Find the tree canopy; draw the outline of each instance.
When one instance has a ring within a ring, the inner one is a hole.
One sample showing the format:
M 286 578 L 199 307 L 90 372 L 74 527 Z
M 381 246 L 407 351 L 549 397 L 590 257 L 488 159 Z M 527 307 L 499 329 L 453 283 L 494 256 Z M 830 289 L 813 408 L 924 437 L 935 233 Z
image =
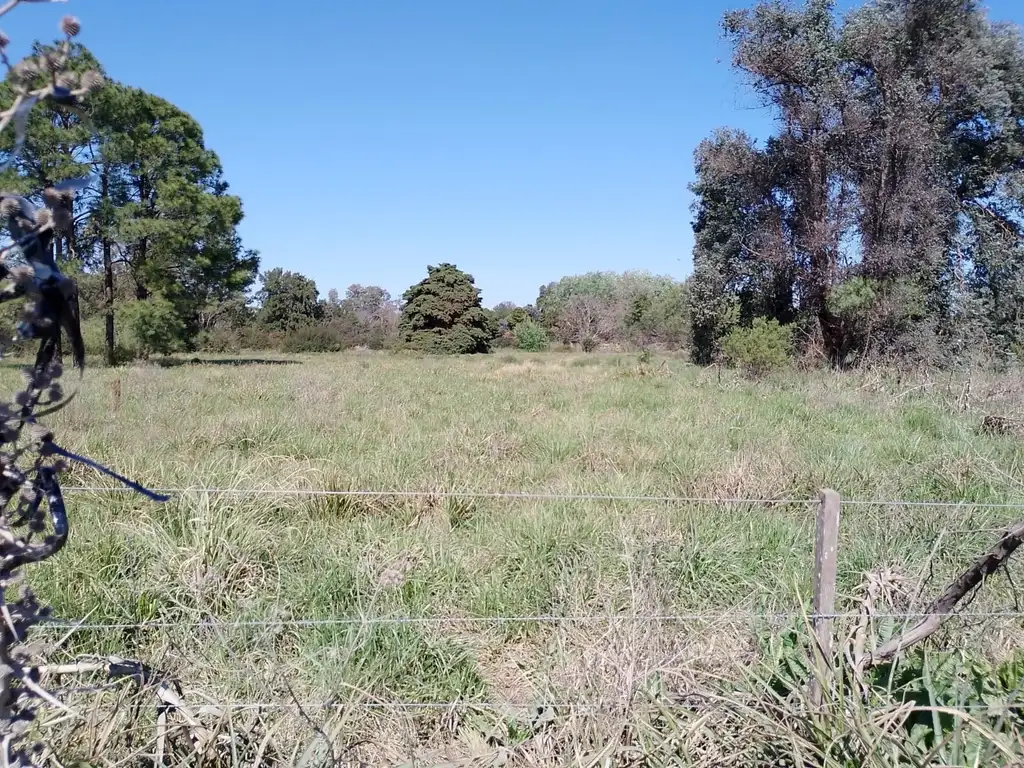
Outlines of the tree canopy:
M 402 343 L 409 348 L 433 353 L 463 354 L 487 352 L 496 330 L 481 304 L 481 296 L 472 276 L 458 269 L 454 264 L 443 263 L 436 266 L 428 266 L 428 276 L 408 289 L 403 295 L 403 307 L 398 329 Z
M 1017 310 L 1023 297 L 1020 264 L 1024 144 L 1024 46 L 1016 28 L 990 22 L 974 0 L 874 0 L 838 19 L 832 0 L 809 0 L 801 8 L 770 1 L 725 15 L 722 28 L 733 49 L 733 64 L 776 119 L 777 130 L 761 147 L 740 131 L 720 129 L 696 149 L 694 278 L 691 293 L 695 359 L 706 362 L 732 326 L 762 316 L 797 325 L 804 348 L 817 348 L 826 359 L 841 364 L 870 355 L 908 355 L 929 359 L 958 354 L 978 333 L 1004 352 L 1023 339 Z
M 318 298 L 318 291 L 314 281 L 298 273 L 277 268 L 268 271 L 261 276 L 262 285 L 256 296 L 260 306 L 256 316 L 257 321 L 267 330 L 285 332 L 295 330 L 304 326 L 311 325 L 323 316 L 323 310 Z
M 175 326 L 188 336 L 198 332 L 200 313 L 212 303 L 225 300 L 249 287 L 255 278 L 258 264 L 257 252 L 244 249 L 236 229 L 243 217 L 241 199 L 229 193 L 218 156 L 206 147 L 200 123 L 173 104 L 143 90 L 108 81 L 93 93 L 83 114 L 48 102 L 30 114 L 29 141 L 3 181 L 10 187 L 30 193 L 67 176 L 91 176 L 95 183 L 76 199 L 73 227 L 56 245 L 58 259 L 72 259 L 87 273 L 103 275 L 103 307 L 95 307 L 106 315 L 106 348 L 108 361 L 113 362 L 115 303 L 127 293 L 140 301 L 158 295 L 172 307 Z M 76 44 L 69 67 L 79 72 L 98 68 L 89 50 Z M 5 132 L 0 150 L 11 151 L 11 137 Z M 128 290 L 118 290 L 116 282 L 129 281 Z M 152 317 L 171 317 L 164 308 Z M 44 53 L 48 48 L 37 43 L 37 50 Z

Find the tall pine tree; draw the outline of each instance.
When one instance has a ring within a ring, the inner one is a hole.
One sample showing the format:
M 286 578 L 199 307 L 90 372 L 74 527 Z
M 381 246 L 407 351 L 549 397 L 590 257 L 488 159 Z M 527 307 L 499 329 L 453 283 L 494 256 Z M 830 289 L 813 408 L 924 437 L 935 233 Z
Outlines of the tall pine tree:
M 466 354 L 487 352 L 496 330 L 481 304 L 480 292 L 475 286 L 473 277 L 450 263 L 443 263 L 436 266 L 428 266 L 428 276 L 403 294 L 403 306 L 398 328 L 401 340 L 406 347 L 426 352 L 446 354 Z

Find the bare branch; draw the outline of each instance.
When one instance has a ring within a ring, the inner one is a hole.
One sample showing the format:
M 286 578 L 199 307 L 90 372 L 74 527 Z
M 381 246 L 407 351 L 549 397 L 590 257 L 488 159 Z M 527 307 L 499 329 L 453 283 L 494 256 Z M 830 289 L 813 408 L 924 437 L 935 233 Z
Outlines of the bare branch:
M 1019 521 L 992 548 L 978 558 L 975 562 L 947 587 L 945 591 L 922 612 L 927 616 L 913 627 L 884 644 L 873 653 L 867 663 L 867 667 L 875 666 L 891 659 L 902 651 L 923 641 L 936 632 L 953 613 L 954 608 L 989 576 L 1005 564 L 1024 541 L 1024 521 Z

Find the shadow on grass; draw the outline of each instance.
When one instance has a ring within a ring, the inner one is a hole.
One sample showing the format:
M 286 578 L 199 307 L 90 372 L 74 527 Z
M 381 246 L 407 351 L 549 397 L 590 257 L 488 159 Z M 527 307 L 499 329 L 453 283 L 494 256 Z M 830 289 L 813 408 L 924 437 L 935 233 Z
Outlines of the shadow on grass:
M 206 365 L 247 366 L 256 365 L 296 365 L 301 364 L 300 360 L 268 358 L 210 358 L 206 359 L 195 357 L 190 359 L 172 358 L 162 358 L 150 360 L 152 364 L 165 368 L 196 365 Z

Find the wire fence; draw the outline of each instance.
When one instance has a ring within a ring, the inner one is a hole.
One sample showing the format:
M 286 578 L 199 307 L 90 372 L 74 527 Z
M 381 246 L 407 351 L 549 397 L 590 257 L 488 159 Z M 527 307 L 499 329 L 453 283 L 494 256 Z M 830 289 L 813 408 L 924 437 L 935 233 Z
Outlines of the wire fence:
M 376 625 L 434 625 L 567 624 L 628 622 L 639 623 L 710 623 L 732 618 L 754 621 L 779 622 L 806 619 L 832 619 L 845 620 L 862 618 L 858 613 L 837 613 L 761 612 L 739 609 L 707 612 L 656 614 L 615 613 L 571 615 L 542 614 L 501 616 L 360 616 L 222 620 L 211 617 L 194 620 L 161 620 L 142 622 L 103 622 L 50 620 L 45 626 L 70 632 L 83 631 L 166 630 L 178 628 L 209 629 L 227 629 L 285 627 L 333 627 Z M 715 505 L 813 506 L 816 500 L 792 498 L 744 498 L 625 494 L 579 494 L 571 493 L 434 490 L 340 490 L 310 488 L 223 488 L 199 486 L 156 488 L 159 493 L 172 495 L 199 494 L 235 496 L 393 498 L 434 498 L 585 502 L 640 502 Z M 1024 502 L 933 501 L 842 499 L 843 506 L 987 509 L 1024 509 Z M 959 612 L 940 615 L 974 619 L 1023 619 L 1024 611 Z M 936 535 L 1006 534 L 1013 527 L 1009 524 L 1000 527 L 968 528 L 944 528 Z M 130 493 L 131 489 L 115 486 L 71 486 L 63 490 L 72 494 Z M 916 612 L 874 613 L 873 618 L 908 621 L 924 619 L 936 614 Z
M 303 628 L 342 628 L 376 626 L 485 627 L 536 624 L 548 625 L 689 624 L 702 625 L 748 622 L 774 623 L 825 620 L 918 622 L 934 616 L 970 622 L 1005 620 L 1024 626 L 1024 610 L 971 610 L 969 603 L 944 613 L 920 611 L 880 612 L 827 612 L 749 610 L 741 607 L 710 611 L 662 613 L 614 612 L 579 614 L 470 615 L 369 615 L 289 617 L 225 620 L 212 616 L 174 620 L 128 621 L 50 620 L 39 628 L 68 635 L 78 632 L 155 631 L 182 630 L 186 631 Z M 345 710 L 396 712 L 521 711 L 593 714 L 611 709 L 624 710 L 648 704 L 662 710 L 707 710 L 744 704 L 705 694 L 680 692 L 653 702 L 640 693 L 631 697 L 624 691 L 625 697 L 543 701 L 542 697 L 529 704 L 461 698 L 453 700 L 415 701 L 361 697 L 315 701 L 281 700 L 219 700 L 193 693 L 187 706 L 195 713 L 293 712 L 297 713 Z M 677 504 L 681 505 L 773 507 L 787 506 L 814 507 L 816 499 L 768 497 L 759 498 L 597 493 L 460 490 L 374 490 L 306 488 L 222 488 L 198 486 L 156 488 L 157 493 L 186 497 L 191 494 L 230 497 L 316 498 L 505 500 L 514 502 L 619 503 Z M 989 502 L 843 498 L 843 507 L 963 510 L 1024 510 L 1024 501 Z M 132 493 L 130 488 L 81 485 L 63 489 L 68 494 L 107 494 Z M 938 535 L 1007 534 L 1010 525 L 999 527 L 944 529 Z M 1014 699 L 996 704 L 964 704 L 956 709 L 992 713 L 996 708 L 1021 708 L 1022 704 Z M 68 695 L 100 692 L 114 685 L 77 687 L 63 692 Z M 570 698 L 574 692 L 564 690 L 560 697 Z M 913 707 L 921 712 L 936 708 Z
M 191 493 L 231 496 L 392 498 L 444 498 L 479 500 L 489 499 L 502 500 L 585 502 L 666 503 L 705 505 L 808 505 L 816 502 L 808 498 L 779 498 L 709 497 L 674 495 L 614 494 L 555 492 L 531 492 L 455 490 L 346 490 L 307 488 L 224 488 L 197 486 L 183 486 L 152 489 L 156 493 L 171 495 L 183 495 Z M 944 501 L 857 499 L 842 498 L 843 506 L 966 509 L 1024 509 L 1024 501 L 996 502 L 974 501 Z M 75 494 L 97 493 L 102 494 L 132 494 L 133 489 L 114 486 L 72 486 L 61 489 L 66 493 Z
M 222 701 L 203 699 L 189 705 L 193 709 L 209 708 L 224 711 L 265 710 L 290 711 L 344 709 L 395 711 L 442 711 L 473 710 L 497 712 L 532 710 L 539 714 L 551 710 L 595 712 L 612 709 L 623 710 L 644 703 L 642 698 L 632 699 L 603 699 L 572 701 L 540 701 L 528 704 L 513 702 L 478 701 L 471 699 L 436 701 L 413 701 L 391 700 L 372 701 L 360 700 L 299 702 L 295 701 Z M 652 703 L 660 709 L 674 710 L 703 710 L 741 706 L 746 703 L 733 693 L 733 700 L 699 694 L 680 694 L 675 701 L 661 700 Z M 998 711 L 1000 707 L 1020 709 L 1024 704 L 1014 699 L 1002 704 L 961 704 L 955 709 L 966 712 L 987 712 Z M 85 687 L 60 692 L 65 695 L 99 692 L 107 687 Z M 941 707 L 913 706 L 913 711 L 927 711 L 945 709 Z
M 210 618 L 198 620 L 136 622 L 82 622 L 51 620 L 41 626 L 72 631 L 164 630 L 178 628 L 201 629 L 229 629 L 287 627 L 314 627 L 388 625 L 423 625 L 442 626 L 502 624 L 522 624 L 645 623 L 713 623 L 732 617 L 749 621 L 777 622 L 820 619 L 851 620 L 864 618 L 861 613 L 853 612 L 815 614 L 795 612 L 751 612 L 740 610 L 725 610 L 705 613 L 675 614 L 589 614 L 567 615 L 477 616 L 382 616 L 233 620 L 227 621 Z M 929 612 L 907 612 L 871 613 L 872 620 L 919 620 L 935 616 L 974 620 L 989 619 L 1024 619 L 1024 611 L 962 611 L 945 613 Z

